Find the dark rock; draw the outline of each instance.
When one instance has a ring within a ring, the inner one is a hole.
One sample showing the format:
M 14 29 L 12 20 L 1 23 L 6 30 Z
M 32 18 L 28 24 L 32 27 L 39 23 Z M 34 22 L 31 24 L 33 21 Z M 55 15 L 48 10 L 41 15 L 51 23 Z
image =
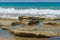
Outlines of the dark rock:
M 21 23 L 19 22 L 14 22 L 10 25 L 13 26 Z

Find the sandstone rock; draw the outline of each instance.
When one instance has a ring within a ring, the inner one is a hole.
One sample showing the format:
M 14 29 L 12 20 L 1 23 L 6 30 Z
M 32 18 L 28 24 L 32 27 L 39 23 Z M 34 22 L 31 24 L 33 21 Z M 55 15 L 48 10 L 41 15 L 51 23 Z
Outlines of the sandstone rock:
M 53 22 L 47 22 L 43 24 L 52 25 L 59 25 L 57 24 L 59 23 L 55 22 L 51 21 Z
M 18 21 L 19 22 L 12 22 L 11 25 L 12 26 L 22 23 Z
M 32 20 L 27 24 L 30 25 L 38 24 L 40 22 L 37 20 Z
M 10 27 L 6 28 L 6 27 L 4 28 L 10 31 L 10 32 L 18 36 L 27 37 L 40 37 L 45 38 L 57 36 L 60 36 L 60 32 L 57 32 L 45 30 L 39 30 L 37 31 L 35 27 L 27 27 L 29 28 L 25 27 L 20 27 L 20 29 L 18 29 L 8 28 Z
M 22 30 L 10 29 L 11 33 L 12 33 L 18 36 L 27 37 L 42 37 L 43 38 L 56 36 L 60 35 L 60 34 L 52 31 L 41 31 L 43 30 L 37 31 L 30 31 L 24 30 L 26 31 Z

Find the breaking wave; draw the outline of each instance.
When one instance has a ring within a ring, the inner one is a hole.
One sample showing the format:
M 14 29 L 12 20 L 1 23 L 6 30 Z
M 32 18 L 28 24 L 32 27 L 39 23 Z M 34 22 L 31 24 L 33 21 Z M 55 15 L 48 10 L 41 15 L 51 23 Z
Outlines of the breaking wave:
M 1 8 L 0 6 L 0 17 L 5 18 L 12 18 L 17 19 L 19 15 L 20 16 L 38 16 L 51 17 L 55 17 L 60 16 L 60 10 L 48 9 L 31 9 L 33 8 L 27 9 L 20 9 L 8 8 Z

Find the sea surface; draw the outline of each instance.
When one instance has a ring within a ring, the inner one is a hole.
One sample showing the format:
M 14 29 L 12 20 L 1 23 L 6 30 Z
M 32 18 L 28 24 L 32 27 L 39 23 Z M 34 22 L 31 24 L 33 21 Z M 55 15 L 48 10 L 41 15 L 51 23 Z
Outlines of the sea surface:
M 0 17 L 7 18 L 12 18 L 17 19 L 19 15 L 20 16 L 39 16 L 50 17 L 54 17 L 54 18 L 58 16 L 59 18 L 60 14 L 60 2 L 0 2 Z
M 39 16 L 51 18 L 58 18 L 56 17 L 60 18 L 60 2 L 0 2 L 0 17 L 5 18 L 6 18 L 18 19 L 18 16 Z M 48 39 L 36 38 L 30 38 L 20 37 L 12 35 L 9 31 L 5 30 L 2 30 L 0 27 L 0 40 L 46 40 Z

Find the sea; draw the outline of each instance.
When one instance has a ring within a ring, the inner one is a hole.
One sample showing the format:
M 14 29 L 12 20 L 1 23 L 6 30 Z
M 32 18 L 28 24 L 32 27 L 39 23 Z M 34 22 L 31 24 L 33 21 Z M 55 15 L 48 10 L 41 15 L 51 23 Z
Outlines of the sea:
M 8 18 L 17 19 L 19 15 L 20 16 L 39 16 L 51 18 L 58 18 L 56 17 L 60 18 L 60 2 L 0 2 L 0 17 L 3 18 Z M 35 38 L 23 37 L 19 37 L 11 34 L 9 31 L 3 30 L 0 28 L 0 40 L 47 40 L 47 38 Z M 51 40 L 53 40 L 52 38 Z M 60 40 L 60 39 L 59 38 L 59 40 Z
M 53 17 L 60 16 L 60 2 L 0 2 L 0 17 L 7 18 L 5 17 L 10 18 L 18 19 L 16 18 L 19 16 L 39 16 L 50 17 L 50 16 Z M 44 15 L 45 15 L 46 16 L 44 16 Z

